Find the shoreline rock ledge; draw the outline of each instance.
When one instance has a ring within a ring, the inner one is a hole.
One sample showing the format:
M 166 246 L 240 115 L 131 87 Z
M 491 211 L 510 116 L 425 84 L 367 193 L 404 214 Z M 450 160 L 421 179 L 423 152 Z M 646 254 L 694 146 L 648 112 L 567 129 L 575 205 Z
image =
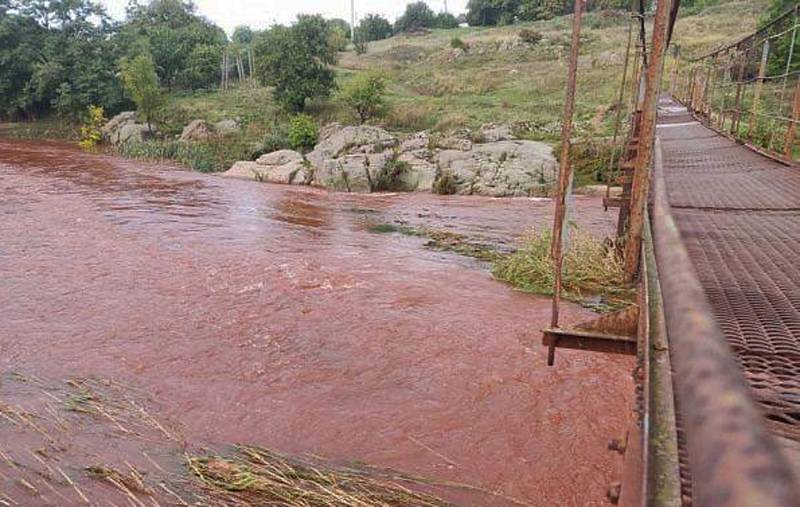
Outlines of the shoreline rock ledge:
M 386 190 L 435 192 L 448 194 L 502 196 L 523 196 L 540 195 L 552 186 L 557 176 L 557 164 L 550 146 L 542 142 L 514 139 L 509 126 L 488 124 L 473 132 L 466 129 L 442 136 L 421 132 L 401 138 L 381 128 L 372 126 L 344 126 L 334 123 L 321 128 L 319 143 L 306 156 L 294 150 L 281 150 L 263 155 L 255 161 L 238 161 L 221 176 L 248 179 L 271 183 L 306 185 L 353 192 L 370 192 Z

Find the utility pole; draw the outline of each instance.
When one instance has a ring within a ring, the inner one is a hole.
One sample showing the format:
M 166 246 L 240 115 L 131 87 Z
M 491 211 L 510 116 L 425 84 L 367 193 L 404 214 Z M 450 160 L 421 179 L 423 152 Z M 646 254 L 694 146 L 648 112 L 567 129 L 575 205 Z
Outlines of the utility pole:
M 448 13 L 447 0 L 444 0 L 444 12 L 445 14 Z
M 355 42 L 355 17 L 354 0 L 351 0 L 351 41 Z

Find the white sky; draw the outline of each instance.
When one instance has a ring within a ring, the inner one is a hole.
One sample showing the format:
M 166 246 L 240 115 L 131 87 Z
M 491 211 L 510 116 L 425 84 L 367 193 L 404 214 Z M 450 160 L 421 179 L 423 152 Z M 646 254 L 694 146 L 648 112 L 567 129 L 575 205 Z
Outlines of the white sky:
M 200 14 L 210 19 L 230 34 L 237 25 L 247 25 L 255 29 L 261 29 L 276 23 L 288 24 L 299 14 L 321 14 L 327 18 L 338 17 L 350 21 L 350 0 L 194 0 Z M 355 9 L 357 19 L 366 14 L 380 14 L 392 21 L 404 11 L 405 5 L 412 1 L 380 0 L 355 0 Z M 448 11 L 456 15 L 464 11 L 468 0 L 426 0 L 431 9 L 437 12 L 443 10 L 445 1 L 447 2 Z M 123 19 L 127 0 L 100 0 L 112 17 L 119 20 Z

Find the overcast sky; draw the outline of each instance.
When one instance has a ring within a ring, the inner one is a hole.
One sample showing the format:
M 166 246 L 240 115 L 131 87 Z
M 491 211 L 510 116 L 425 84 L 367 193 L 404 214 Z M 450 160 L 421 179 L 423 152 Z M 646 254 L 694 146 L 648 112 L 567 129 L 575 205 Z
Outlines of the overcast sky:
M 248 25 L 253 28 L 260 29 L 275 23 L 289 23 L 300 13 L 312 14 L 318 13 L 328 18 L 337 17 L 350 20 L 350 0 L 194 0 L 200 14 L 210 19 L 230 34 L 237 25 Z M 382 14 L 392 21 L 403 12 L 408 1 L 386 0 L 355 0 L 355 9 L 357 18 L 370 13 Z M 106 7 L 110 15 L 116 19 L 123 19 L 127 0 L 100 0 Z M 464 11 L 467 0 L 446 0 L 449 12 L 456 14 Z M 443 11 L 445 0 L 427 0 L 428 5 L 436 12 Z

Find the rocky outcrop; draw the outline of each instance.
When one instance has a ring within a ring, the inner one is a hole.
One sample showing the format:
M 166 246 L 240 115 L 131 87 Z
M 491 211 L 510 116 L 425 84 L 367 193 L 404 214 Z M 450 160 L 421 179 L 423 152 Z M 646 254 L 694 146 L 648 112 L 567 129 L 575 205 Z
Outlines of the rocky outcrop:
M 311 184 L 314 172 L 300 153 L 290 150 L 281 150 L 260 156 L 256 161 L 238 161 L 223 175 L 229 177 L 251 179 L 263 182 L 287 184 Z
M 214 131 L 208 122 L 199 119 L 195 119 L 185 126 L 179 138 L 180 141 L 188 142 L 201 141 L 207 140 L 214 135 Z
M 105 142 L 115 145 L 119 145 L 133 141 L 141 141 L 153 136 L 153 132 L 144 124 L 136 123 L 136 113 L 131 111 L 118 113 L 101 128 L 101 133 Z
M 447 174 L 455 181 L 455 193 L 468 195 L 473 194 L 495 196 L 525 196 L 538 194 L 541 187 L 550 185 L 555 177 L 555 160 L 552 154 L 552 149 L 546 144 L 532 141 L 508 140 L 473 145 L 473 149 L 469 151 L 455 150 L 440 150 L 435 157 L 435 161 L 440 171 L 440 176 Z
M 437 187 L 437 179 L 447 177 L 448 191 L 460 194 L 475 194 L 495 196 L 520 196 L 537 194 L 541 186 L 552 184 L 555 174 L 555 161 L 550 147 L 543 143 L 513 139 L 511 127 L 503 125 L 486 125 L 476 132 L 461 130 L 444 137 L 433 139 L 423 131 L 402 140 L 383 129 L 371 126 L 344 126 L 333 124 L 321 129 L 318 146 L 305 156 L 291 150 L 282 150 L 264 155 L 254 162 L 237 162 L 224 176 L 241 177 L 276 183 L 308 184 L 339 190 L 365 192 L 383 190 L 430 191 Z

